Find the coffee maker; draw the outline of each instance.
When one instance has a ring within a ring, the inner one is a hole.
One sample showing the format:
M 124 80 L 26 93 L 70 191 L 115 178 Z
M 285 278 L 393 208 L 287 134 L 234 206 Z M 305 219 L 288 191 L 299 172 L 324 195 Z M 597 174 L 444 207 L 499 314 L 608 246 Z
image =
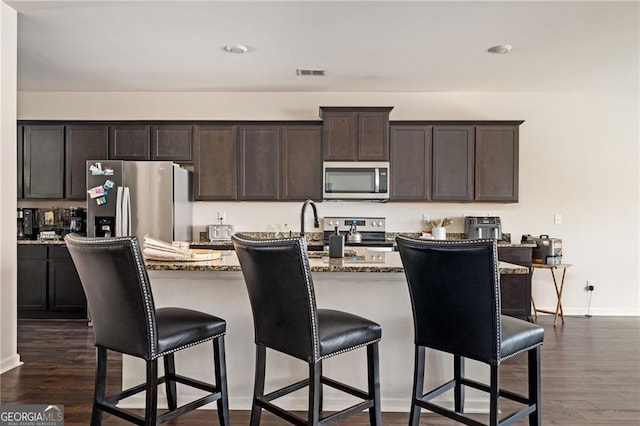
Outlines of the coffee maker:
M 39 230 L 39 210 L 35 208 L 17 208 L 17 239 L 34 240 L 38 238 Z
M 86 236 L 87 227 L 86 226 L 86 209 L 79 207 L 71 207 L 69 213 L 69 232 L 76 233 L 81 235 Z

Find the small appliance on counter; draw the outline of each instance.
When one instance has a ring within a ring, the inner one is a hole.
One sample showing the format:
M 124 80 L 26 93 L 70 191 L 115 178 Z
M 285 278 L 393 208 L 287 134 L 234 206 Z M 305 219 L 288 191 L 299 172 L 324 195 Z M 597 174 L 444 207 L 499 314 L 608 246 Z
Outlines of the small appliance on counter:
M 82 235 L 86 235 L 87 226 L 86 221 L 86 209 L 79 207 L 71 207 L 69 214 L 69 232 L 78 234 Z
M 40 228 L 40 220 L 39 209 L 35 208 L 17 208 L 17 222 L 18 226 L 17 235 L 18 239 L 31 240 L 38 239 Z
M 543 234 L 536 238 L 528 234 L 522 236 L 521 243 L 535 243 L 536 247 L 532 251 L 532 262 L 538 264 L 557 265 L 562 263 L 562 239 L 554 238 L 550 238 L 549 235 Z
M 498 240 L 502 240 L 501 221 L 499 217 L 485 216 L 468 216 L 464 218 L 465 230 L 465 235 L 467 239 L 471 239 L 492 238 Z
M 234 225 L 224 224 L 220 223 L 220 224 L 207 225 L 207 234 L 209 241 L 214 242 L 212 241 L 230 240 L 232 235 L 234 234 Z

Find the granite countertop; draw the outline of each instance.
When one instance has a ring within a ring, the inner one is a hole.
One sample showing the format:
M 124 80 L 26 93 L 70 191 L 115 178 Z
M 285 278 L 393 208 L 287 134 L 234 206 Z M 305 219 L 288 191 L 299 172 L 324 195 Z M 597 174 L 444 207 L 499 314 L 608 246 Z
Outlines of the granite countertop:
M 370 252 L 360 251 L 354 256 L 350 256 L 339 259 L 330 259 L 324 253 L 318 252 L 309 254 L 310 267 L 312 272 L 362 272 L 395 273 L 404 271 L 399 252 Z M 240 265 L 235 252 L 227 252 L 217 260 L 197 262 L 153 261 L 144 261 L 148 270 L 161 271 L 241 271 Z M 500 261 L 499 266 L 500 274 L 529 274 L 529 268 Z

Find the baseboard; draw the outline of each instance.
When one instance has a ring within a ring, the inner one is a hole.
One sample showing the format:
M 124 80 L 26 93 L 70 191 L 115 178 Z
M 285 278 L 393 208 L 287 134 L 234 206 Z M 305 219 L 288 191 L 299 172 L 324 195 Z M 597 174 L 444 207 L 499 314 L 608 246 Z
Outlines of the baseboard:
M 24 363 L 20 361 L 20 357 L 19 354 L 15 354 L 8 357 L 6 357 L 0 361 L 0 374 L 2 374 L 10 370 L 23 364 Z
M 640 310 L 632 308 L 592 308 L 589 309 L 589 315 L 594 316 L 607 316 L 612 317 L 619 316 L 623 317 L 636 316 L 640 316 Z M 563 306 L 564 314 L 566 316 L 584 316 L 588 314 L 586 308 L 567 308 Z M 555 306 L 551 307 L 547 307 L 539 306 L 538 308 L 546 310 L 555 310 Z M 541 313 L 538 315 L 550 315 Z

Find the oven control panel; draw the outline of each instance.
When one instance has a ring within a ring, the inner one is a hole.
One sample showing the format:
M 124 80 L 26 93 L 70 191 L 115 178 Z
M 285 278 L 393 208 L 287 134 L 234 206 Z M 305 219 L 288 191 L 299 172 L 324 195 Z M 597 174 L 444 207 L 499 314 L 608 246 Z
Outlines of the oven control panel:
M 338 231 L 341 232 L 350 231 L 352 224 L 355 224 L 358 231 L 363 232 L 380 232 L 384 233 L 386 230 L 386 223 L 385 218 L 379 217 L 325 217 L 323 221 L 323 229 L 325 232 L 330 231 L 334 231 L 336 226 L 338 227 Z

